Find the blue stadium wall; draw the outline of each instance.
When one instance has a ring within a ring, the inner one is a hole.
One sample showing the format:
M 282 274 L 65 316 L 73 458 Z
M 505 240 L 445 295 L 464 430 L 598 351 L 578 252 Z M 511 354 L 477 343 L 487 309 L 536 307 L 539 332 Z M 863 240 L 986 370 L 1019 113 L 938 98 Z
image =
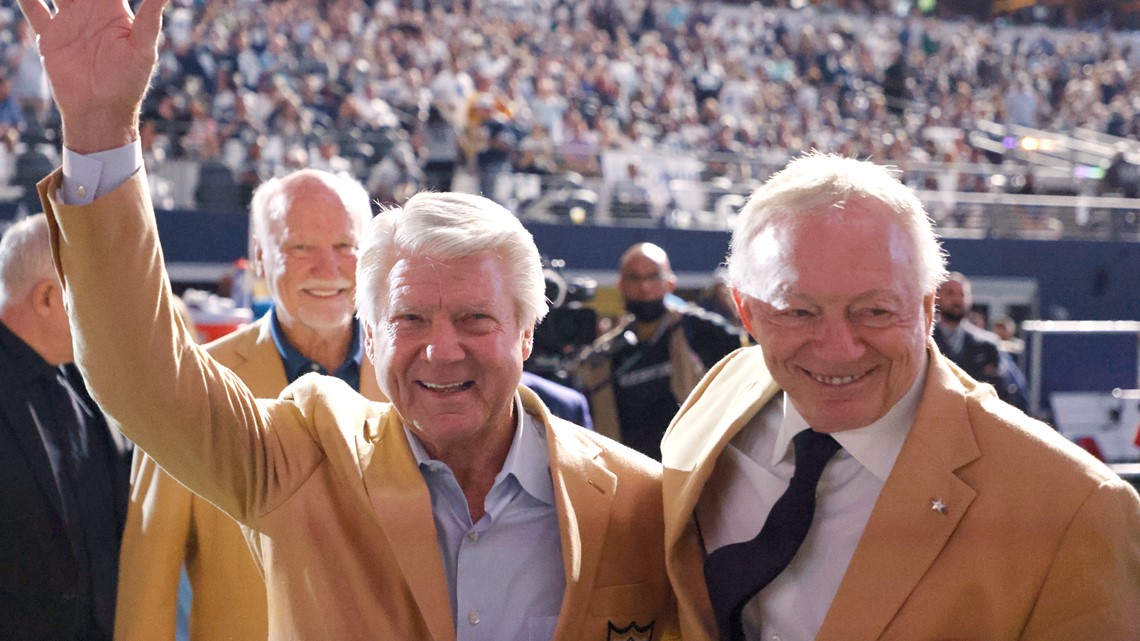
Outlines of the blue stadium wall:
M 1077 241 L 1026 241 L 1009 238 L 947 238 L 942 242 L 950 256 L 950 268 L 972 276 L 1034 277 L 1039 285 L 1040 308 L 1043 312 L 1060 307 L 1067 309 L 1070 317 L 1079 320 L 1140 320 L 1140 243 Z M 540 251 L 549 258 L 564 260 L 568 269 L 601 272 L 614 270 L 620 253 L 634 243 L 644 241 L 657 243 L 667 250 L 677 273 L 710 274 L 724 258 L 728 243 L 727 233 L 658 228 L 537 224 L 528 224 Z M 212 213 L 185 211 L 159 211 L 157 215 L 166 261 L 186 265 L 226 265 L 245 254 L 247 219 L 243 214 Z M 14 211 L 0 207 L 0 218 L 10 218 Z
M 1140 320 L 1140 243 L 1062 240 L 1046 241 L 1006 239 L 951 239 L 942 241 L 949 254 L 950 268 L 974 276 L 1026 277 L 1036 279 L 1039 286 L 1039 308 L 1044 313 L 1059 306 L 1067 309 L 1073 320 Z M 631 244 L 642 241 L 658 243 L 669 252 L 675 271 L 694 274 L 711 273 L 725 257 L 729 235 L 723 232 L 668 229 L 532 223 L 528 225 L 545 257 L 564 260 L 567 270 L 605 272 L 616 270 L 617 257 Z M 158 212 L 159 227 L 167 262 L 227 264 L 246 253 L 247 217 L 240 215 L 177 211 Z
M 1061 240 L 1047 241 L 1004 239 L 944 239 L 943 244 L 949 255 L 949 268 L 976 277 L 993 276 L 1034 278 L 1039 284 L 1039 310 L 1051 310 L 1058 306 L 1067 309 L 1074 320 L 1140 320 L 1140 243 L 1076 241 Z M 675 272 L 711 273 L 724 258 L 729 236 L 724 232 L 685 231 L 666 229 L 608 228 L 549 225 L 529 225 L 541 251 L 551 257 L 564 258 L 569 269 L 614 270 L 617 256 L 632 243 L 642 241 L 656 242 L 669 252 Z

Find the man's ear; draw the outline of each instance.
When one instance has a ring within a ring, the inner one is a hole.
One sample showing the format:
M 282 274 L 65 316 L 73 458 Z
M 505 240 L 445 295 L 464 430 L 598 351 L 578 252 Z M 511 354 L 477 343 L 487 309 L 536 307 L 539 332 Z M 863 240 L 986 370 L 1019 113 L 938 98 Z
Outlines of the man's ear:
M 742 293 L 734 287 L 731 291 L 733 300 L 736 306 L 737 312 L 747 332 L 754 337 L 752 311 L 750 307 L 746 305 L 747 295 Z
M 36 315 L 42 318 L 47 318 L 51 316 L 52 312 L 56 305 L 62 303 L 62 292 L 59 283 L 54 279 L 50 279 L 44 278 L 34 284 L 29 295 L 33 309 Z
M 522 347 L 523 351 L 522 358 L 523 361 L 527 360 L 533 352 L 534 334 L 534 325 L 532 325 L 523 332 L 523 343 Z
M 262 247 L 261 243 L 256 243 L 253 252 L 253 256 L 250 257 L 252 272 L 254 276 L 260 279 L 264 279 L 265 275 L 264 260 L 265 260 L 263 247 Z
M 926 333 L 928 336 L 931 335 L 933 322 L 935 311 L 936 294 L 932 292 L 927 294 L 923 300 L 923 309 Z
M 374 342 L 373 329 L 371 323 L 367 322 L 363 322 L 361 323 L 363 330 L 363 342 L 365 354 L 367 358 L 370 362 L 375 362 L 374 355 Z

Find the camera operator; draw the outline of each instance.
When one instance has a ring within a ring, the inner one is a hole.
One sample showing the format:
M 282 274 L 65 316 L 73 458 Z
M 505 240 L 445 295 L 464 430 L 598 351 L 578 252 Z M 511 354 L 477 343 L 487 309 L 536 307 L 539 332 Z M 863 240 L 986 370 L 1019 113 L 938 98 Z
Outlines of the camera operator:
M 589 398 L 596 430 L 660 461 L 660 440 L 681 403 L 709 368 L 728 353 L 742 346 L 742 333 L 722 317 L 692 305 L 675 306 L 665 300 L 676 289 L 676 279 L 664 249 L 651 243 L 637 243 L 621 256 L 618 287 L 628 314 L 615 328 L 595 341 L 578 366 L 576 372 Z

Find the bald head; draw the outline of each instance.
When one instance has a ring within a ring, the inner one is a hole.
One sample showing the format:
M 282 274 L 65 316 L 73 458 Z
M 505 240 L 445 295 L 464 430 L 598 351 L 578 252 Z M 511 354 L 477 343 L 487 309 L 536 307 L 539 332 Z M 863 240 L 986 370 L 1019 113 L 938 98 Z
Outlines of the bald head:
M 664 249 L 652 243 L 639 243 L 632 246 L 623 253 L 620 261 L 618 286 L 627 310 L 640 321 L 654 321 L 664 313 L 664 298 L 676 289 L 676 277 L 672 271 L 668 257 Z
M 654 263 L 663 273 L 667 272 L 671 274 L 671 269 L 668 256 L 664 249 L 654 243 L 642 242 L 633 245 L 622 254 L 620 261 L 620 268 L 623 268 L 632 261 L 648 261 Z

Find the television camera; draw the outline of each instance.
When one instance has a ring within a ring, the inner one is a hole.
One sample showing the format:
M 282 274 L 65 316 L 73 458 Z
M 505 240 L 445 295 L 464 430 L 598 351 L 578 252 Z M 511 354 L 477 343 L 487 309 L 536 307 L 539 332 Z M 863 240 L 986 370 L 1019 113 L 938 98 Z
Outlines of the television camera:
M 592 344 L 596 336 L 598 317 L 597 311 L 588 305 L 596 297 L 597 283 L 593 279 L 583 278 L 567 279 L 563 273 L 566 264 L 560 259 L 545 261 L 546 295 L 551 309 L 545 319 L 535 328 L 533 353 L 524 365 L 526 370 L 577 389 L 581 388 L 573 374 L 574 365 L 581 352 Z

